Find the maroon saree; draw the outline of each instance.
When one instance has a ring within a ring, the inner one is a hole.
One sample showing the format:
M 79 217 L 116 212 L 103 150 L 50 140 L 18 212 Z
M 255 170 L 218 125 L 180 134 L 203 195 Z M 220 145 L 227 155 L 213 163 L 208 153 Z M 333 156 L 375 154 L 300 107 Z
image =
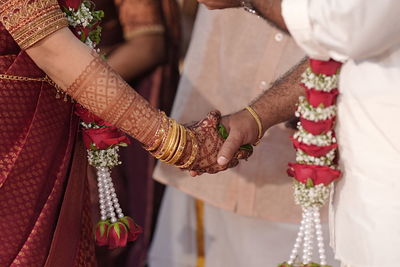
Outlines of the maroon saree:
M 56 98 L 56 89 L 45 82 L 35 81 L 16 81 L 0 77 L 0 118 L 1 123 L 0 134 L 0 266 L 55 266 L 59 267 L 86 266 L 95 266 L 91 228 L 88 209 L 88 197 L 83 169 L 86 163 L 81 145 L 75 146 L 77 133 L 78 119 L 73 113 L 72 104 Z M 4 27 L 0 23 L 0 73 L 24 77 L 40 78 L 46 76 L 25 53 L 21 51 Z

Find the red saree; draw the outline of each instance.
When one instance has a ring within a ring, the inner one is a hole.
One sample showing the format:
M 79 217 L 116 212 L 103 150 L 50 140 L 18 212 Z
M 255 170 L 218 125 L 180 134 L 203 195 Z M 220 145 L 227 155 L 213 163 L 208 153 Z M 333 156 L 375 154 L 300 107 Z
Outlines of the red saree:
M 84 266 L 95 266 L 91 228 L 89 215 L 88 197 L 85 177 L 82 177 L 85 162 L 81 144 L 75 147 L 78 122 L 78 118 L 74 115 L 71 104 L 55 98 L 55 88 L 44 82 L 30 81 L 17 81 L 0 78 L 0 116 L 1 120 L 0 137 L 0 266 L 55 266 L 59 267 Z M 44 74 L 26 54 L 22 52 L 4 27 L 0 23 L 0 74 L 5 74 L 26 77 L 44 77 Z

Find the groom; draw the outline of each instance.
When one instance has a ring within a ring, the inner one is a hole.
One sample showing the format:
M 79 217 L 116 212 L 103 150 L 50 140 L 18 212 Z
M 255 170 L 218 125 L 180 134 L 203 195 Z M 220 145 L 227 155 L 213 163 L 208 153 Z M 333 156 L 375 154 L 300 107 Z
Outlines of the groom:
M 400 28 L 395 26 L 400 10 L 400 2 L 393 0 L 386 0 L 377 2 L 358 0 L 331 0 L 327 1 L 309 0 L 255 0 L 241 2 L 248 8 L 252 8 L 262 16 L 279 28 L 288 30 L 301 48 L 312 58 L 323 60 L 333 59 L 344 63 L 340 76 L 340 88 L 341 94 L 338 104 L 338 125 L 337 130 L 340 154 L 340 163 L 344 176 L 338 183 L 332 200 L 331 225 L 331 243 L 339 260 L 347 267 L 368 267 L 397 266 L 400 261 L 398 250 L 400 246 L 400 226 L 398 222 L 400 215 L 400 163 L 400 140 L 398 136 L 400 125 L 392 122 L 398 121 L 400 92 L 398 88 L 400 81 Z M 258 137 L 251 120 L 242 111 L 223 120 L 230 130 L 230 135 L 219 152 L 218 161 L 222 166 L 231 158 L 233 153 L 241 144 L 253 142 Z M 273 124 L 282 114 L 276 112 L 288 105 L 280 93 L 267 98 L 263 96 L 252 105 L 259 115 L 265 128 Z M 235 7 L 241 5 L 236 0 L 200 0 L 211 9 Z M 268 106 L 268 98 L 279 107 Z

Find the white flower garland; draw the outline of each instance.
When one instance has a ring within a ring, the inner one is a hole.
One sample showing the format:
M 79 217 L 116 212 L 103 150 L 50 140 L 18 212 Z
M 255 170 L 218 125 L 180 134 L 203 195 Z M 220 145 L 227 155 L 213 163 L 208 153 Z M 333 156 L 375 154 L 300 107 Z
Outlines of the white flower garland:
M 63 11 L 66 15 L 68 22 L 71 27 L 78 28 L 84 28 L 91 27 L 100 21 L 104 15 L 103 11 L 98 11 L 94 10 L 94 3 L 88 0 L 83 0 L 77 10 L 69 7 Z M 100 41 L 101 26 L 97 26 L 86 36 L 84 36 L 82 31 L 76 32 L 80 35 L 81 39 L 85 44 L 94 50 Z M 99 48 L 95 51 L 99 52 Z
M 301 125 L 298 125 L 298 131 L 292 136 L 298 141 L 308 145 L 324 146 L 328 146 L 334 143 L 336 143 L 336 139 L 337 138 L 333 137 L 333 132 L 329 130 L 326 134 L 314 135 L 306 131 Z
M 312 267 L 310 266 L 328 267 L 326 260 L 319 209 L 326 203 L 329 197 L 333 184 L 325 185 L 323 183 L 315 184 L 311 177 L 306 181 L 294 179 L 293 185 L 294 189 L 294 197 L 296 204 L 302 205 L 303 217 L 299 231 L 292 251 L 288 261 L 279 265 L 279 267 Z M 322 103 L 317 107 L 313 107 L 305 97 L 300 97 L 298 109 L 295 114 L 297 116 L 315 123 L 321 122 L 325 120 L 333 119 L 336 115 L 336 107 L 335 103 L 325 108 Z M 296 155 L 296 162 L 305 166 L 297 166 L 298 172 L 293 175 L 304 175 L 302 168 L 308 168 L 315 169 L 314 165 L 323 167 L 325 166 L 337 171 L 335 164 L 336 148 L 333 148 L 324 155 L 317 157 L 308 154 L 300 148 L 297 148 Z M 330 75 L 316 74 L 309 68 L 302 74 L 302 82 L 308 90 L 312 89 L 329 93 L 338 87 L 338 74 Z M 302 125 L 300 120 L 297 126 L 298 131 L 293 135 L 293 139 L 305 145 L 313 145 L 319 147 L 329 146 L 336 143 L 336 139 L 333 130 L 331 129 L 325 133 L 315 135 L 307 131 Z M 314 240 L 316 240 L 319 256 L 319 264 L 312 262 L 312 258 L 314 249 Z M 299 258 L 299 249 L 303 246 L 302 259 Z M 330 97 L 334 97 L 337 95 L 322 95 L 321 98 Z M 318 92 L 313 91 L 309 91 L 309 97 Z M 337 61 L 332 63 L 339 67 Z M 329 61 L 323 64 L 332 64 Z
M 317 157 L 312 156 L 307 154 L 303 151 L 301 149 L 297 149 L 296 154 L 296 160 L 298 163 L 312 165 L 317 165 L 321 166 L 332 165 L 333 163 L 334 158 L 335 160 L 336 149 L 333 149 L 326 154 L 325 156 Z
M 326 107 L 318 107 L 316 108 L 311 105 L 305 97 L 301 96 L 300 98 L 299 96 L 299 105 L 297 110 L 295 114 L 297 118 L 298 117 L 302 117 L 308 120 L 312 121 L 316 121 L 316 122 L 325 120 L 330 119 L 336 116 L 336 111 L 337 109 L 335 105 L 330 106 L 325 108 Z
M 297 181 L 294 181 L 293 185 L 294 189 L 294 193 L 295 203 L 305 208 L 314 207 L 322 207 L 326 202 L 329 197 L 330 192 L 331 188 L 331 185 L 327 186 L 321 184 L 310 187 L 304 184 Z
M 312 72 L 311 68 L 307 68 L 305 72 L 303 73 L 301 77 L 302 77 L 301 83 L 302 83 L 308 88 L 312 88 L 319 91 L 329 92 L 333 90 L 334 89 L 338 88 L 338 75 L 336 74 L 328 76 L 326 75 L 320 74 L 316 74 Z

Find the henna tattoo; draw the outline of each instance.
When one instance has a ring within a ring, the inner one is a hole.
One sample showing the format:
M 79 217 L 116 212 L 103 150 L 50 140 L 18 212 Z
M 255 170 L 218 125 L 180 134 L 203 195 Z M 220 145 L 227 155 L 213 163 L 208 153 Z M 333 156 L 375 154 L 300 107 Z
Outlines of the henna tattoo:
M 93 59 L 85 69 L 66 91 L 72 98 L 76 100 L 95 114 L 129 134 L 145 145 L 150 144 L 151 140 L 154 136 L 160 123 L 159 116 L 159 111 L 153 107 L 142 97 L 137 93 L 115 72 L 97 55 Z
M 246 159 L 251 155 L 252 151 L 241 150 L 237 151 L 235 155 L 231 161 L 225 166 L 220 166 L 217 162 L 217 155 L 224 142 L 224 140 L 220 135 L 217 130 L 217 126 L 220 122 L 221 118 L 221 115 L 219 111 L 211 111 L 206 118 L 188 127 L 193 130 L 199 143 L 199 154 L 196 160 L 190 169 L 198 172 L 199 173 L 216 173 L 225 169 L 234 167 L 239 164 L 239 159 Z

